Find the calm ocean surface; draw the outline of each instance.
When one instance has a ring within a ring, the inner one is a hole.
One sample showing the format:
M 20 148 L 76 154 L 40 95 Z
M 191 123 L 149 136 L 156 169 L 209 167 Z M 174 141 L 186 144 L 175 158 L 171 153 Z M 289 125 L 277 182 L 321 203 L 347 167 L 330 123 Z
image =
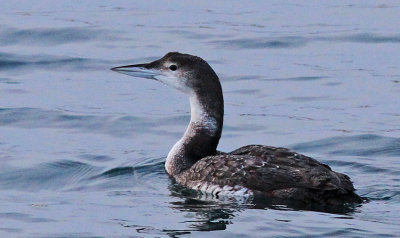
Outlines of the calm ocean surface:
M 399 237 L 400 230 L 400 2 L 394 1 L 174 1 L 44 1 L 0 1 L 0 237 L 276 237 Z M 288 147 L 315 158 L 350 176 L 359 194 L 370 199 L 368 203 L 336 210 L 305 209 L 277 204 L 243 204 L 227 200 L 206 200 L 197 198 L 171 181 L 164 170 L 164 160 L 169 150 L 183 133 L 190 118 L 189 104 L 185 95 L 154 81 L 131 77 L 111 72 L 109 68 L 120 65 L 147 62 L 162 56 L 171 50 L 197 55 L 208 61 L 220 77 L 225 95 L 225 124 L 218 150 L 230 151 L 247 144 L 263 144 Z

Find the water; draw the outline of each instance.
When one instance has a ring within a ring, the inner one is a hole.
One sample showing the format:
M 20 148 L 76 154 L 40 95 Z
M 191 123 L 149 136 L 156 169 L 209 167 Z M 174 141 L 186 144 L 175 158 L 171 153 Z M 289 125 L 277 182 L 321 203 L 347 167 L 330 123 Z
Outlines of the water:
M 0 16 L 0 237 L 7 237 L 230 237 L 234 236 L 253 237 L 319 237 L 323 236 L 354 237 L 396 237 L 400 232 L 400 64 L 400 32 L 398 28 L 400 4 L 394 1 L 330 2 L 262 1 L 243 2 L 221 1 L 216 2 L 146 1 L 2 1 Z M 130 77 L 112 72 L 108 68 L 126 64 L 147 62 L 162 56 L 169 51 L 178 51 L 201 56 L 208 61 L 220 76 L 225 96 L 225 126 L 219 149 L 227 152 L 243 145 L 255 143 L 289 147 L 329 164 L 335 170 L 350 175 L 359 194 L 370 199 L 369 203 L 333 211 L 305 209 L 276 204 L 243 204 L 227 200 L 198 200 L 191 192 L 174 185 L 165 172 L 163 163 L 169 150 L 182 134 L 189 119 L 189 104 L 185 96 L 154 81 Z

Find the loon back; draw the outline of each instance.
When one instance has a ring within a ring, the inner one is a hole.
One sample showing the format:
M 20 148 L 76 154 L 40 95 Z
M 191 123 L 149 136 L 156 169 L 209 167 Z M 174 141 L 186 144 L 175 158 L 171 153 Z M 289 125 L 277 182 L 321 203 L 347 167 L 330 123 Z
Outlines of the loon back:
M 279 148 L 261 145 L 248 145 L 228 153 L 203 158 L 182 174 L 175 178 L 178 182 L 190 188 L 203 191 L 218 196 L 223 194 L 276 198 L 281 200 L 295 200 L 298 202 L 312 203 L 338 204 L 345 202 L 362 202 L 362 199 L 354 193 L 354 188 L 348 176 L 344 174 L 332 171 L 330 167 L 311 158 L 284 148 Z
M 291 151 L 287 149 L 258 145 L 245 146 L 229 153 L 221 153 L 216 150 L 221 134 L 223 125 L 224 103 L 220 80 L 208 63 L 199 57 L 175 52 L 170 52 L 160 59 L 149 63 L 123 66 L 112 68 L 112 70 L 132 76 L 153 79 L 173 87 L 189 96 L 191 111 L 191 119 L 186 131 L 183 136 L 172 148 L 167 157 L 165 166 L 168 173 L 179 183 L 190 188 L 219 196 L 224 194 L 229 195 L 258 196 L 282 199 L 294 199 L 306 202 L 337 204 L 343 202 L 362 202 L 361 198 L 354 193 L 354 188 L 348 176 L 343 174 L 332 171 L 330 167 L 306 156 Z

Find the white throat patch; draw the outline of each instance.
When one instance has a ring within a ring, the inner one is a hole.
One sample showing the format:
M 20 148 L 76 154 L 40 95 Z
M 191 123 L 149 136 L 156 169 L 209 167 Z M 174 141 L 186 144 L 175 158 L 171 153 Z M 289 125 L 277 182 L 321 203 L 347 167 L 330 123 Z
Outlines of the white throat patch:
M 200 103 L 196 95 L 192 94 L 193 95 L 190 95 L 191 118 L 191 122 L 197 124 L 198 124 L 205 128 L 209 131 L 211 135 L 215 134 L 218 129 L 218 125 L 216 119 L 208 115 L 205 111 L 203 107 Z

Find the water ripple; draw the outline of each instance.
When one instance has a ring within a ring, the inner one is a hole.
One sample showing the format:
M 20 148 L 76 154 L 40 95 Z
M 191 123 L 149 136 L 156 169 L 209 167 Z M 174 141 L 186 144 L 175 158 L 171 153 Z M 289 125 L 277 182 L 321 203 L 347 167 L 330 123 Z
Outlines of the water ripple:
M 320 37 L 316 39 L 319 39 L 317 40 L 332 41 L 353 42 L 360 43 L 400 43 L 400 35 L 385 36 L 376 34 L 368 33 L 360 33 L 362 34 L 357 34 L 345 36 Z
M 292 36 L 279 37 L 247 38 L 236 39 L 222 40 L 210 41 L 210 43 L 218 47 L 223 47 L 229 49 L 248 49 L 279 48 L 297 48 L 302 47 L 312 42 L 318 41 L 337 42 L 345 42 L 368 43 L 400 43 L 400 35 L 385 36 L 369 33 L 360 33 L 362 34 L 357 34 L 337 36 L 322 36 L 314 37 Z
M 0 126 L 10 126 L 28 128 L 53 128 L 76 129 L 84 131 L 89 131 L 108 134 L 121 137 L 130 136 L 135 132 L 148 133 L 157 133 L 159 132 L 168 133 L 172 132 L 165 132 L 159 127 L 169 125 L 178 125 L 182 120 L 187 118 L 189 116 L 181 117 L 181 116 L 164 119 L 150 119 L 145 117 L 125 116 L 119 117 L 84 115 L 75 115 L 65 114 L 61 112 L 31 108 L 0 108 Z
M 324 76 L 301 76 L 297 77 L 279 78 L 267 78 L 262 76 L 254 75 L 243 75 L 241 76 L 234 76 L 224 77 L 224 81 L 230 81 L 249 80 L 269 81 L 278 81 L 276 82 L 283 81 L 294 81 L 292 82 L 308 81 L 321 80 L 329 78 L 330 77 Z
M 20 55 L 0 52 L 0 70 L 13 70 L 21 68 L 45 69 L 52 70 L 57 70 L 61 69 L 70 70 L 91 70 L 103 64 L 107 64 L 105 61 L 89 59 L 88 58 L 70 57 L 66 57 L 46 55 Z
M 18 44 L 33 45 L 41 45 L 46 46 L 80 42 L 87 41 L 101 40 L 106 41 L 121 39 L 118 35 L 112 32 L 99 29 L 70 27 L 63 28 L 35 28 L 25 29 L 7 28 L 0 30 L 0 46 L 6 46 Z
M 40 164 L 34 167 L 2 170 L 0 173 L 0 187 L 3 189 L 21 189 L 30 191 L 34 191 L 44 189 L 51 189 L 56 190 L 75 185 L 77 183 L 89 175 L 100 169 L 88 164 L 76 161 L 65 160 L 63 161 L 59 161 Z
M 306 152 L 317 152 L 321 153 L 321 152 L 334 155 L 359 156 L 393 156 L 400 157 L 400 138 L 385 137 L 376 135 L 368 134 L 363 135 L 352 136 L 344 137 L 334 137 L 315 141 L 297 144 L 291 147 L 295 150 Z
M 354 168 L 358 169 L 364 172 L 365 173 L 371 173 L 396 174 L 400 175 L 400 171 L 392 171 L 392 169 L 388 168 L 381 168 L 363 163 L 363 162 L 352 161 L 338 160 L 324 160 L 324 163 L 326 163 L 333 166 L 340 166 Z
M 219 47 L 223 47 L 231 49 L 249 49 L 272 48 L 294 48 L 301 47 L 307 44 L 309 40 L 304 37 L 300 37 L 295 36 L 291 37 L 287 37 L 267 38 L 248 38 L 228 40 L 223 40 L 211 41 L 210 43 L 215 45 Z
M 44 218 L 40 218 L 32 217 L 32 215 L 22 213 L 10 212 L 8 213 L 0 213 L 0 218 L 3 220 L 8 219 L 21 221 L 26 222 L 33 223 L 46 222 L 44 223 L 51 222 L 57 222 L 56 220 L 52 219 Z
M 153 158 L 146 160 L 144 160 L 138 163 L 134 166 L 120 167 L 110 169 L 98 175 L 92 177 L 91 179 L 96 179 L 100 178 L 105 177 L 109 178 L 124 175 L 141 174 L 139 175 L 143 176 L 151 174 L 165 174 L 165 166 L 164 168 L 165 158 L 163 157 L 159 158 Z
M 138 163 L 132 166 L 123 166 L 111 168 L 108 168 L 104 171 L 98 171 L 95 173 L 87 174 L 80 182 L 80 183 L 72 187 L 69 191 L 92 191 L 107 190 L 111 189 L 113 192 L 110 193 L 111 196 L 118 196 L 122 194 L 145 194 L 154 192 L 159 193 L 162 187 L 166 188 L 166 183 L 168 183 L 168 177 L 165 171 L 164 162 L 165 164 L 165 157 L 155 158 L 145 159 Z M 132 189 L 133 191 L 115 191 L 116 188 L 121 189 Z M 158 184 L 162 182 L 162 185 Z

